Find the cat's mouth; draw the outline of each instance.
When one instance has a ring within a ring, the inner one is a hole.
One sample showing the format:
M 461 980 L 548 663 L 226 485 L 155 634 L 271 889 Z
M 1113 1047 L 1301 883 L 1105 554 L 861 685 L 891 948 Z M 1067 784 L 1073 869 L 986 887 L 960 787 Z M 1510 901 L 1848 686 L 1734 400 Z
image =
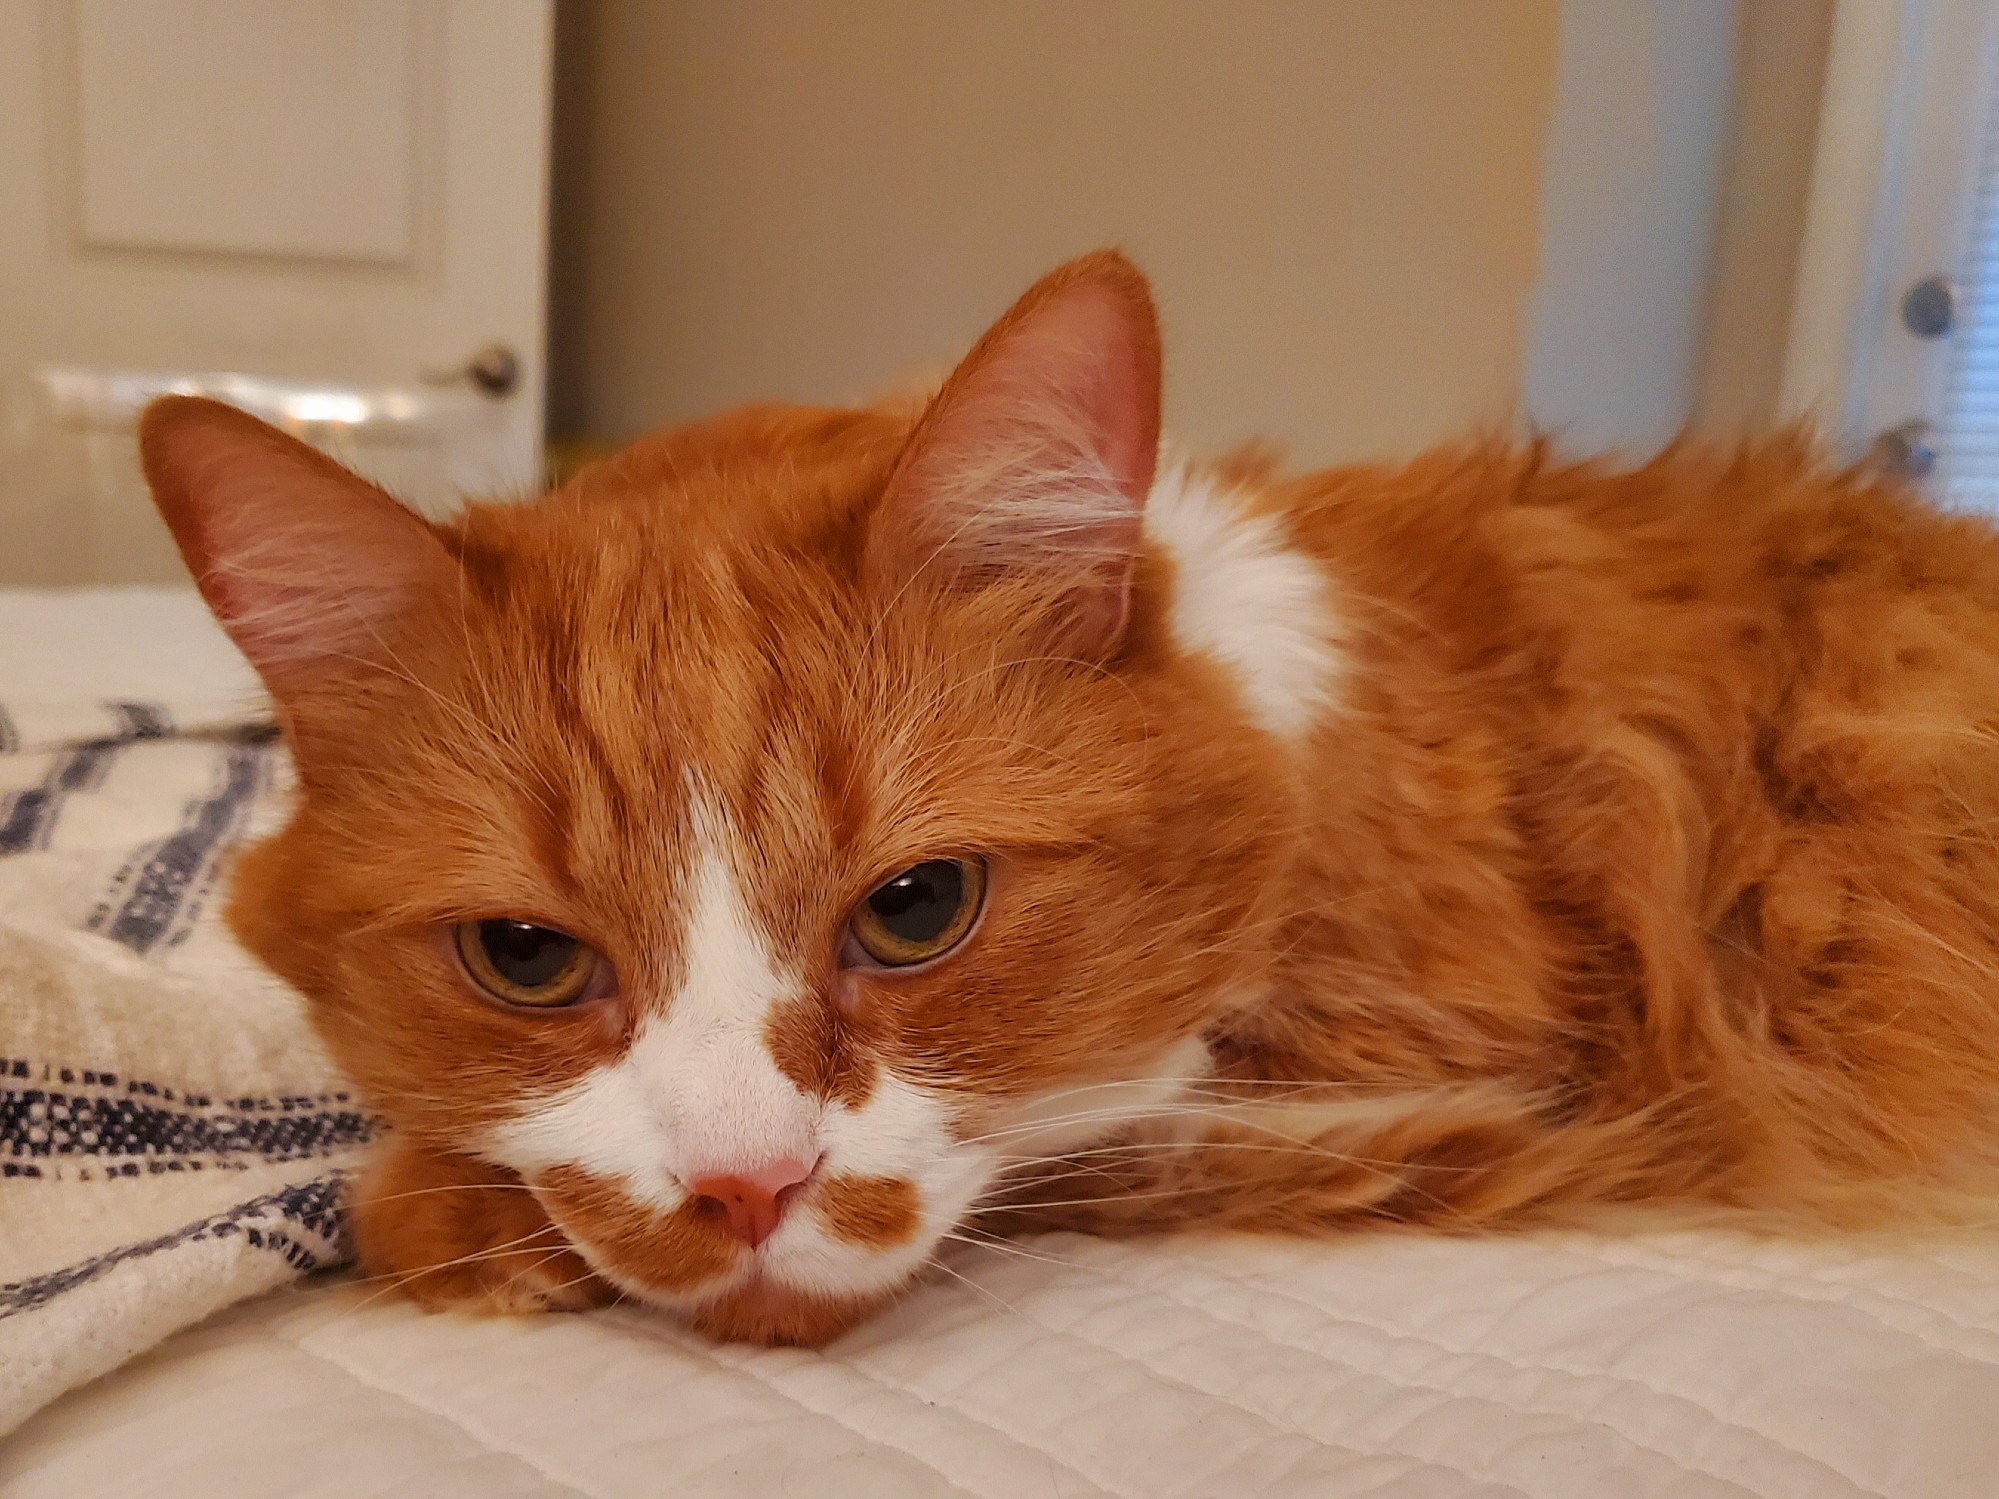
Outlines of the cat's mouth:
M 551 1218 L 597 1275 L 633 1299 L 668 1311 L 715 1338 L 818 1346 L 860 1322 L 927 1259 L 932 1235 L 925 1234 L 917 1187 L 905 1179 L 837 1175 L 814 1178 L 791 1206 L 778 1230 L 754 1246 L 728 1234 L 698 1199 L 664 1212 L 637 1200 L 616 1181 L 573 1168 L 559 1168 L 540 1175 L 532 1185 Z

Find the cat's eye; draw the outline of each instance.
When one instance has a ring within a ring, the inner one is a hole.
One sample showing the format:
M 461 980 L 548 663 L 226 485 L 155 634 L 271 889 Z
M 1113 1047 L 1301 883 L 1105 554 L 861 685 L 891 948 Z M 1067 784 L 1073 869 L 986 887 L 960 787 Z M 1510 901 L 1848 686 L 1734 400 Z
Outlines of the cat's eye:
M 868 958 L 885 967 L 906 967 L 940 956 L 962 941 L 978 916 L 985 895 L 986 867 L 978 860 L 938 859 L 915 864 L 873 889 L 854 910 L 849 924 L 853 940 Z
M 469 978 L 488 995 L 508 1005 L 535 1008 L 555 1008 L 570 1005 L 585 997 L 606 966 L 598 952 L 573 936 L 553 928 L 509 919 L 485 919 L 460 922 L 455 929 L 455 946 Z

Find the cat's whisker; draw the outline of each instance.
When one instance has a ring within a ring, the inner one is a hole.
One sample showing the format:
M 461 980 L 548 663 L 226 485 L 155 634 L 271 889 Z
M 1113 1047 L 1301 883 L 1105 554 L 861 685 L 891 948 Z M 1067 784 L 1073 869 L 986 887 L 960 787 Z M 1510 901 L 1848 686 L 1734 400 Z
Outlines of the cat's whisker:
M 520 1267 L 510 1274 L 502 1284 L 507 1290 L 519 1285 L 524 1278 L 534 1275 L 548 1265 L 556 1262 L 573 1252 L 566 1245 L 555 1249 L 526 1265 Z M 579 1283 L 584 1276 L 571 1283 Z
M 437 1272 L 448 1271 L 524 1253 L 530 1253 L 544 1246 L 531 1242 L 556 1231 L 549 1230 L 525 1236 L 506 1243 L 469 1252 L 448 1260 L 406 1271 L 390 1271 L 351 1277 L 356 1284 L 388 1280 L 401 1284 Z M 569 1247 L 565 1241 L 552 1247 L 557 1253 Z
M 1218 1076 L 1198 1076 L 1183 1080 L 1162 1080 L 1150 1077 L 1105 1079 L 1077 1084 L 1036 1097 L 1038 1108 L 1066 1097 L 1094 1095 L 1122 1090 L 1156 1091 L 1163 1087 L 1179 1090 L 1175 1098 L 1201 1091 L 1219 1098 L 1265 1088 L 1275 1095 L 1369 1088 L 1383 1092 L 1381 1085 L 1347 1080 L 1309 1080 L 1237 1078 Z M 1111 1104 L 1095 1109 L 1050 1115 L 1012 1125 L 989 1134 L 968 1137 L 960 1143 L 974 1144 L 1013 1130 L 1030 1131 L 1122 1112 L 1127 1106 Z M 1169 1111 L 1175 1106 L 1170 1098 L 1157 1107 Z
M 585 1285 L 599 1279 L 593 1271 L 586 1270 L 582 1273 L 545 1289 L 541 1294 L 546 1297 L 552 1299 L 573 1288 Z M 619 1305 L 627 1299 L 625 1293 L 613 1287 L 613 1298 L 607 1305 L 612 1306 Z
M 1006 1163 L 1005 1170 L 1057 1168 L 1092 1159 L 1113 1159 L 1126 1156 L 1179 1156 L 1194 1159 L 1207 1152 L 1241 1152 L 1329 1159 L 1345 1164 L 1391 1170 L 1404 1164 L 1392 1158 L 1373 1158 L 1336 1151 L 1314 1141 L 1270 1140 L 1242 1141 L 1220 1140 L 1205 1137 L 1186 1141 L 1132 1141 L 1090 1148 L 1064 1154 L 1024 1158 Z M 1476 1166 L 1439 1163 L 1424 1166 L 1425 1172 L 1471 1174 L 1486 1168 Z
M 436 1270 L 453 1269 L 497 1258 L 533 1252 L 521 1246 L 540 1234 L 532 1234 L 505 1245 L 471 1253 L 437 1265 L 411 1271 L 387 1272 L 374 1275 L 351 1274 L 343 1278 L 346 1285 L 376 1287 L 359 1301 L 343 1308 L 333 1316 L 314 1324 L 314 1331 L 321 1331 L 359 1314 L 374 1305 L 401 1292 L 405 1286 Z M 508 1278 L 505 1284 L 511 1286 L 521 1276 L 574 1251 L 565 1243 Z
M 1024 1158 L 1016 1162 L 1003 1163 L 995 1172 L 988 1191 L 1005 1190 L 1015 1169 L 1046 1168 L 1051 1161 L 1076 1159 L 1078 1172 L 1101 1178 L 1112 1191 L 1125 1184 L 1124 1180 L 1108 1169 L 1082 1160 L 1066 1157 Z
M 1223 1195 L 1228 1189 L 1228 1183 L 1185 1183 L 1166 1188 L 1135 1191 L 1122 1190 L 1114 1194 L 1061 1199 L 1017 1198 L 997 1199 L 985 1210 L 1010 1216 L 1030 1211 L 1045 1211 L 1081 1207 L 1103 1207 L 1141 1201 L 1153 1201 L 1169 1199 L 1191 1199 Z
M 444 1184 L 379 1195 L 370 1195 L 369 1202 L 373 1204 L 423 1197 L 436 1194 L 469 1192 L 478 1193 L 516 1191 L 533 1193 L 535 1189 L 523 1182 L 504 1182 L 482 1181 L 478 1182 Z
M 1112 1105 L 1015 1124 L 962 1139 L 959 1143 L 967 1147 L 989 1145 L 1097 1123 L 1128 1124 L 1166 1120 L 1228 1119 L 1231 1111 L 1308 1104 L 1316 1097 L 1337 1090 L 1350 1090 L 1345 1097 L 1328 1100 L 1334 1104 L 1362 1107 L 1373 1101 L 1390 1102 L 1408 1095 L 1357 1083 L 1297 1083 L 1270 1081 L 1243 1084 L 1247 1088 L 1265 1087 L 1272 1091 L 1260 1099 L 1234 1095 L 1235 1083 L 1189 1084 L 1186 1091 L 1154 1104 Z M 1131 1087 L 1156 1088 L 1152 1080 L 1134 1080 Z M 1093 1092 L 1092 1087 L 1077 1092 Z
M 1081 1268 L 1098 1268 L 1084 1266 L 1075 1261 L 1029 1250 L 1018 1244 L 1000 1239 L 973 1237 L 957 1231 L 943 1235 L 944 1240 L 975 1249 L 994 1252 L 1005 1256 L 1048 1265 L 1067 1270 Z
M 360 1314 L 376 1304 L 388 1301 L 404 1293 L 406 1287 L 423 1276 L 423 1270 L 369 1276 L 351 1275 L 344 1277 L 343 1284 L 358 1287 L 374 1287 L 365 1296 L 321 1322 L 315 1324 L 315 1331 L 332 1326 Z
M 961 1283 L 1005 1312 L 1015 1316 L 1026 1317 L 1017 1308 L 973 1278 L 960 1272 L 936 1259 L 931 1259 L 926 1267 Z

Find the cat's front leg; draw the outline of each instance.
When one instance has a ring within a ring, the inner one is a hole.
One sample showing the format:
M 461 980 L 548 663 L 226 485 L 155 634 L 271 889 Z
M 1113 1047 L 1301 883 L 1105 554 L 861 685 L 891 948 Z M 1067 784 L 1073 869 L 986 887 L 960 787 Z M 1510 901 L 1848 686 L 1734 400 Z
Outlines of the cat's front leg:
M 350 1192 L 351 1218 L 363 1274 L 389 1283 L 427 1307 L 496 1314 L 575 1310 L 608 1302 L 615 1294 L 585 1265 L 518 1176 L 474 1159 L 392 1139 Z

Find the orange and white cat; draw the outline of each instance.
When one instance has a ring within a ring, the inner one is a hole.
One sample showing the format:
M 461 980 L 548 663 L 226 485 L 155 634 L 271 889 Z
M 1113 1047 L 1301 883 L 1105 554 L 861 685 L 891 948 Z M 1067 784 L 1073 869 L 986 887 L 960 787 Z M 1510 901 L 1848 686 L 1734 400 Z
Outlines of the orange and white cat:
M 881 1303 L 960 1225 L 1131 1230 L 1185 1222 L 1293 1232 L 1415 1222 L 1450 1229 L 1580 1217 L 1631 1203 L 1808 1225 L 1937 1222 L 1984 1210 L 1999 1175 L 1999 536 L 1782 440 L 1726 456 L 1675 449 L 1633 472 L 1555 462 L 1542 447 L 1473 442 L 1408 464 L 1283 477 L 1261 462 L 1160 456 L 1158 333 L 1145 281 L 1106 252 L 1053 272 L 998 322 L 921 410 L 753 408 L 653 436 L 529 505 L 475 505 L 435 526 L 293 440 L 219 404 L 175 398 L 148 412 L 142 449 L 156 497 L 214 611 L 271 687 L 297 762 L 301 794 L 289 827 L 241 859 L 231 917 L 245 943 L 305 995 L 326 1041 L 394 1131 L 353 1201 L 363 1262 L 430 1304 L 569 1307 L 623 1292 L 729 1337 L 823 1341 Z

